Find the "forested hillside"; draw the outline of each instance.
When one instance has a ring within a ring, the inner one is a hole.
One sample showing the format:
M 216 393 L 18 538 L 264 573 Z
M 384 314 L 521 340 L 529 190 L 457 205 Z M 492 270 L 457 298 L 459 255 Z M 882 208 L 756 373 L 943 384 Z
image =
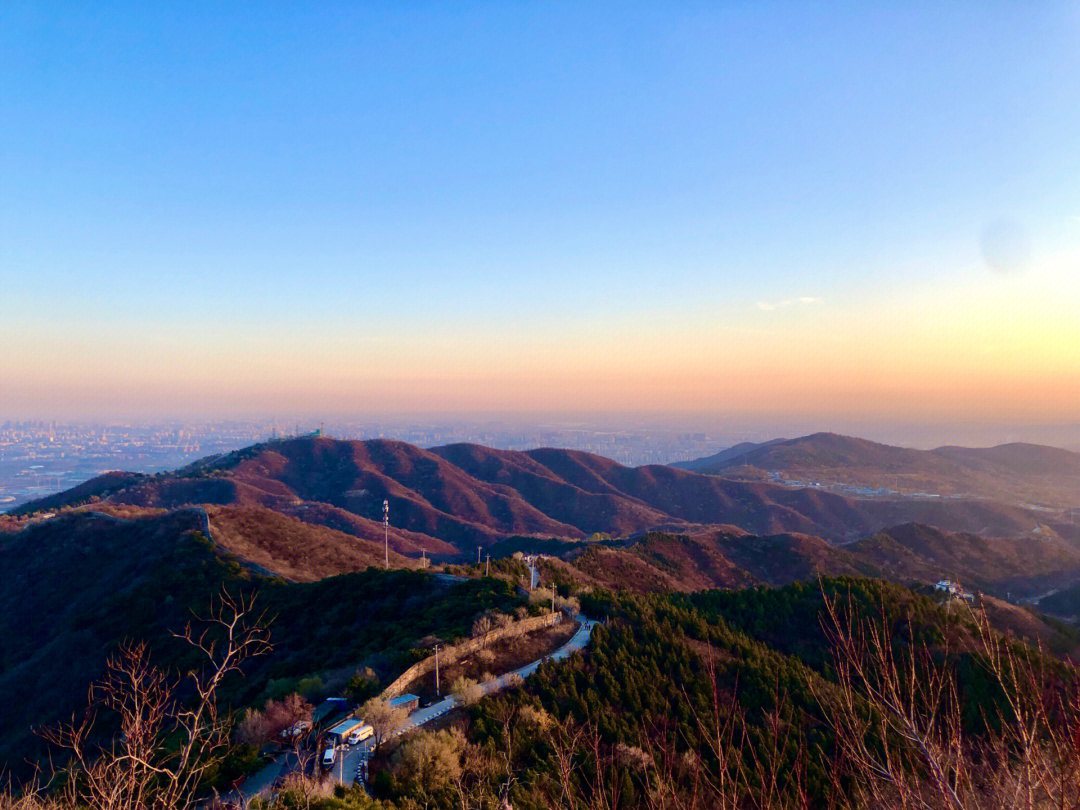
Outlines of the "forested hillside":
M 318 777 L 298 776 L 261 807 L 283 810 L 299 805 L 315 810 L 409 810 L 448 807 L 625 810 L 633 808 L 902 808 L 914 800 L 933 808 L 944 784 L 957 792 L 956 808 L 1011 807 L 1018 790 L 1040 808 L 1080 790 L 1080 760 L 1067 743 L 1080 728 L 1080 716 L 1071 697 L 1080 685 L 1073 663 L 1003 635 L 993 614 L 962 602 L 950 604 L 877 580 L 844 577 L 775 588 L 640 594 L 594 591 L 581 594 L 583 611 L 602 620 L 586 650 L 564 661 L 544 663 L 529 680 L 380 749 L 373 763 L 370 794 L 358 786 L 328 797 Z M 454 634 L 475 609 L 513 607 L 514 599 L 492 579 L 435 592 L 425 574 L 373 572 L 308 584 L 262 583 L 260 600 L 269 607 L 274 652 L 223 691 L 226 703 L 250 705 L 302 687 L 299 676 L 312 677 L 313 659 L 325 667 L 380 660 L 374 651 L 389 651 L 396 667 L 407 661 L 414 631 Z M 353 623 L 345 645 L 337 629 L 354 617 L 356 592 L 365 592 L 364 623 Z M 164 644 L 154 654 L 172 665 L 183 663 Z M 1040 775 L 1029 784 L 1024 761 Z
M 1080 718 L 1067 701 L 1077 683 L 1075 670 L 1023 645 L 1007 642 L 980 612 L 946 607 L 906 589 L 871 580 L 835 579 L 812 585 L 687 595 L 597 595 L 584 601 L 587 610 L 606 619 L 586 653 L 563 664 L 545 666 L 519 690 L 479 703 L 458 738 L 432 739 L 429 750 L 442 750 L 455 765 L 444 772 L 439 764 L 420 774 L 411 768 L 408 748 L 375 778 L 374 793 L 405 808 L 418 799 L 436 807 L 503 796 L 518 810 L 549 808 L 690 808 L 901 807 L 918 796 L 931 807 L 1015 807 L 1013 790 L 1058 798 L 1080 787 L 1077 757 L 1058 762 L 1041 746 L 1064 743 Z M 1032 720 L 1031 734 L 1038 739 L 1040 779 L 1064 778 L 1064 782 L 1023 787 L 1022 747 L 1014 723 L 1021 717 Z M 953 806 L 935 803 L 945 784 L 953 785 L 959 798 Z M 926 771 L 940 767 L 942 782 Z
M 505 582 L 488 579 L 452 583 L 420 572 L 370 570 L 296 584 L 253 572 L 201 535 L 202 517 L 191 510 L 129 520 L 79 513 L 38 523 L 16 534 L 0 535 L 0 570 L 21 572 L 0 591 L 0 690 L 6 697 L 0 704 L 0 769 L 21 771 L 45 754 L 45 745 L 30 730 L 70 716 L 85 705 L 87 685 L 102 674 L 106 658 L 127 641 L 148 641 L 151 657 L 160 667 L 180 667 L 190 662 L 190 651 L 171 635 L 206 612 L 217 593 L 252 596 L 269 629 L 273 652 L 250 662 L 242 679 L 229 682 L 223 696 L 229 706 L 251 705 L 295 691 L 303 680 L 312 697 L 342 687 L 354 670 L 369 666 L 381 677 L 391 678 L 427 651 L 412 651 L 426 635 L 448 640 L 469 635 L 474 616 L 487 609 L 510 611 L 523 602 Z
M 1012 539 L 946 532 L 916 523 L 889 528 L 859 541 L 837 547 L 815 536 L 798 534 L 756 535 L 733 528 L 690 534 L 650 532 L 628 541 L 603 541 L 547 550 L 557 552 L 540 563 L 555 580 L 639 592 L 662 590 L 688 591 L 712 588 L 743 588 L 761 584 L 779 585 L 816 580 L 820 576 L 858 575 L 886 579 L 902 584 L 929 586 L 943 578 L 957 579 L 970 588 L 1012 601 L 1040 595 L 1055 587 L 1067 586 L 1080 579 L 1080 550 L 1070 542 L 1051 535 Z

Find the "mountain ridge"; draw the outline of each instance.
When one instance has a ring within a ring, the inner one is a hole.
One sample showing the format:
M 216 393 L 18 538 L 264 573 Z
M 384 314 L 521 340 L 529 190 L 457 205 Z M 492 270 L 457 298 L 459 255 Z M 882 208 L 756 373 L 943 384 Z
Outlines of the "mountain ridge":
M 1066 586 L 1080 580 L 1080 548 L 1059 538 L 999 538 L 944 531 L 914 522 L 890 527 L 854 543 L 838 547 L 816 536 L 798 533 L 756 535 L 731 529 L 683 534 L 652 532 L 620 544 L 589 544 L 560 555 L 562 562 L 550 562 L 567 579 L 594 586 L 631 591 L 667 590 L 686 591 L 715 588 L 776 587 L 826 576 L 857 576 L 884 579 L 906 585 L 919 582 L 926 587 L 943 578 L 958 580 L 968 587 L 1004 598 L 1032 597 L 1049 588 Z
M 946 497 L 973 496 L 1020 505 L 1071 507 L 1080 506 L 1080 453 L 1050 446 L 1017 442 L 976 449 L 949 445 L 927 450 L 899 447 L 834 433 L 818 433 L 800 437 L 759 443 L 743 443 L 709 456 L 673 464 L 676 468 L 739 479 L 785 481 L 789 483 L 813 483 L 840 491 L 866 489 L 868 494 L 920 494 Z
M 595 454 L 550 447 L 518 452 L 472 444 L 453 444 L 427 449 L 392 440 L 347 441 L 314 436 L 270 442 L 202 460 L 172 473 L 149 475 L 111 473 L 12 512 L 15 517 L 48 508 L 72 508 L 78 503 L 169 510 L 193 505 L 230 510 L 268 510 L 300 523 L 338 532 L 367 543 L 383 545 L 382 502 L 390 503 L 389 548 L 402 554 L 418 557 L 422 551 L 442 559 L 467 557 L 474 550 L 514 536 L 579 540 L 596 533 L 624 537 L 651 530 L 691 532 L 727 524 L 761 536 L 789 533 L 813 535 L 834 543 L 853 542 L 895 525 L 913 521 L 949 531 L 1008 537 L 1026 536 L 1043 531 L 1080 543 L 1080 522 L 1071 515 L 973 498 L 852 497 L 823 489 L 697 473 L 663 465 L 627 467 Z

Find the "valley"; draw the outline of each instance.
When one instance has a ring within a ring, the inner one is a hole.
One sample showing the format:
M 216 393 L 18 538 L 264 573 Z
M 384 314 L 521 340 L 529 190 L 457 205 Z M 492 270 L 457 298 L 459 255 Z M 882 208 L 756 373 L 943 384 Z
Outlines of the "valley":
M 935 582 L 947 577 L 978 593 L 980 608 L 997 629 L 1068 659 L 1080 654 L 1080 634 L 1072 624 L 1080 578 L 1080 526 L 1075 509 L 975 496 L 850 495 L 753 479 L 742 467 L 719 473 L 663 466 L 627 467 L 588 453 L 547 448 L 516 452 L 462 444 L 427 449 L 388 440 L 358 442 L 311 436 L 263 443 L 158 474 L 111 472 L 0 516 L 0 568 L 21 573 L 0 596 L 0 688 L 12 698 L 0 713 L 0 760 L 17 773 L 45 761 L 49 751 L 30 730 L 77 712 L 87 684 L 101 675 L 106 659 L 130 637 L 143 639 L 166 666 L 183 666 L 184 655 L 172 635 L 222 589 L 257 596 L 270 622 L 273 651 L 227 688 L 222 697 L 236 710 L 295 692 L 317 699 L 348 688 L 352 676 L 364 670 L 383 685 L 439 644 L 467 638 L 478 615 L 530 615 L 571 598 L 615 623 L 614 636 L 601 632 L 602 647 L 618 636 L 627 611 L 685 609 L 733 618 L 740 599 L 768 600 L 825 582 L 896 583 L 889 599 L 932 605 Z M 1012 455 L 997 453 L 996 481 L 1004 478 L 1002 457 L 1018 465 L 1012 476 L 1032 486 L 1042 472 Z M 757 640 L 771 656 L 797 655 L 778 628 Z M 235 778 L 255 766 L 250 759 L 227 766 L 220 779 Z M 563 677 L 541 666 L 539 694 Z M 537 565 L 540 590 L 530 593 L 526 555 Z M 728 460 L 783 447 L 775 444 L 730 452 Z M 390 524 L 383 533 L 382 500 L 389 503 Z M 390 759 L 374 760 L 378 769 L 394 770 Z M 450 673 L 485 676 L 484 668 Z M 684 642 L 696 651 L 696 629 Z M 724 636 L 732 650 L 744 643 Z

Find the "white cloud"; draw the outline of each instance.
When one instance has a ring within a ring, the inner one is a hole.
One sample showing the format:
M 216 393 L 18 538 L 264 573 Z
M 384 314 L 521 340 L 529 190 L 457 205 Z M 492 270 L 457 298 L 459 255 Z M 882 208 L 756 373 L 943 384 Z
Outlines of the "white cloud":
M 763 301 L 758 301 L 756 305 L 760 310 L 767 311 L 772 311 L 789 308 L 794 305 L 807 306 L 818 304 L 822 302 L 821 297 L 811 296 L 803 296 L 792 299 L 785 299 L 773 302 Z

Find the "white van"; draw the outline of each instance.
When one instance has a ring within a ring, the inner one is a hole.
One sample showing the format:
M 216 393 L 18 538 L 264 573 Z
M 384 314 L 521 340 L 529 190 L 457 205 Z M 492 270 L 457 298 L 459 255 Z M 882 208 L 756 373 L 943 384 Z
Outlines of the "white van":
M 323 751 L 322 766 L 327 769 L 331 769 L 334 764 L 336 756 L 336 748 L 334 745 L 330 745 Z
M 351 731 L 347 738 L 348 745 L 355 745 L 362 741 L 371 738 L 374 734 L 373 726 L 366 723 Z

